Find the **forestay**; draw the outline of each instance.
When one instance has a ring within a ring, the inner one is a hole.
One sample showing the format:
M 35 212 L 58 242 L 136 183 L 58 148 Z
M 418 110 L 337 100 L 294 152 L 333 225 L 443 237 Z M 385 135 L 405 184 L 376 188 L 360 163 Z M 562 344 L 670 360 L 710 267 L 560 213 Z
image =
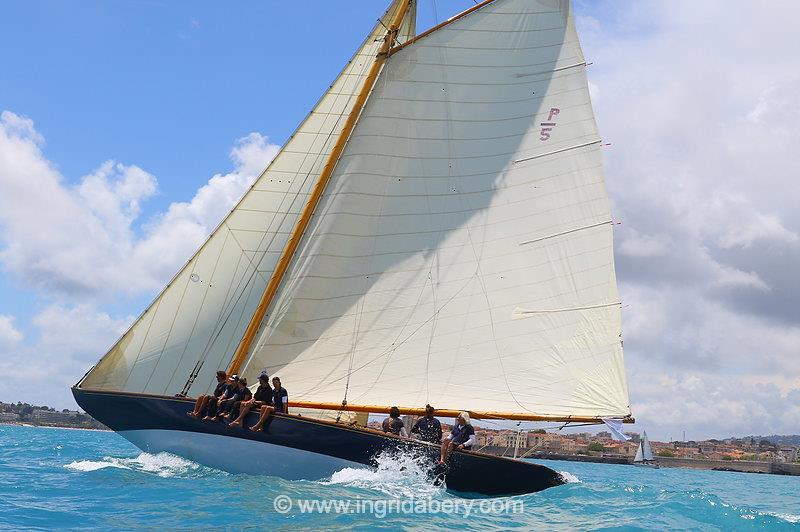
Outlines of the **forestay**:
M 282 377 L 294 400 L 413 407 L 430 403 L 440 408 L 562 416 L 624 417 L 630 414 L 621 340 L 620 310 L 613 259 L 611 214 L 602 174 L 602 154 L 587 87 L 585 65 L 567 0 L 498 0 L 404 47 L 389 58 L 309 226 L 248 359 L 245 374 L 252 378 L 263 366 Z
M 80 386 L 91 389 L 118 390 L 170 395 L 181 392 L 194 367 L 200 367 L 192 393 L 199 394 L 213 386 L 213 374 L 218 369 L 225 368 L 237 346 L 309 193 L 334 144 L 385 35 L 385 28 L 400 5 L 409 0 L 395 0 L 347 65 L 270 165 L 199 250 L 133 325 L 81 382 Z M 413 1 L 399 31 L 399 40 L 404 41 L 416 35 Z

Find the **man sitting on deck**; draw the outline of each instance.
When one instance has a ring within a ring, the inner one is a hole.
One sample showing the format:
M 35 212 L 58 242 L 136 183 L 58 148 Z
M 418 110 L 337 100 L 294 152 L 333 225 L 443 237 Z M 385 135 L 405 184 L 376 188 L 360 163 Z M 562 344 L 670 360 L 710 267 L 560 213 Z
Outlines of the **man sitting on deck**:
M 272 405 L 272 395 L 273 391 L 269 384 L 269 377 L 266 373 L 262 373 L 259 377 L 259 385 L 252 399 L 241 403 L 238 417 L 228 426 L 244 427 L 244 420 L 252 408 L 259 408 Z
M 442 432 L 441 423 L 434 417 L 435 409 L 428 403 L 425 408 L 426 415 L 418 420 L 411 429 L 411 434 L 418 434 L 420 439 L 427 442 L 439 444 L 442 438 Z
M 216 372 L 217 385 L 212 395 L 205 394 L 198 397 L 196 401 L 195 406 L 192 412 L 188 412 L 187 415 L 191 417 L 198 418 L 203 417 L 211 399 L 215 401 L 222 396 L 226 389 L 227 374 L 223 369 Z
M 406 438 L 408 437 L 403 421 L 400 418 L 400 412 L 397 406 L 391 407 L 389 417 L 383 421 L 382 428 L 385 433 L 389 433 Z
M 445 463 L 454 449 L 467 449 L 472 448 L 476 441 L 474 429 L 470 424 L 469 413 L 463 412 L 458 416 L 449 436 L 442 444 L 440 459 L 439 463 Z
M 238 389 L 238 384 L 239 378 L 237 374 L 229 376 L 223 389 L 223 393 L 218 397 L 216 397 L 209 401 L 206 415 L 201 419 L 204 421 L 211 421 L 216 419 L 219 412 L 219 407 L 224 403 L 222 402 L 233 396 Z
M 256 424 L 250 430 L 255 432 L 262 431 L 266 422 L 274 412 L 288 414 L 288 392 L 281 386 L 281 382 L 278 377 L 274 377 L 272 381 L 273 385 L 273 396 L 272 405 L 266 405 L 261 407 L 260 413 L 260 417 Z
M 224 402 L 220 410 L 220 415 L 217 417 L 231 418 L 235 418 L 239 415 L 239 411 L 241 403 L 252 399 L 252 393 L 247 386 L 247 381 L 244 377 L 240 377 L 238 384 L 238 388 L 232 397 Z

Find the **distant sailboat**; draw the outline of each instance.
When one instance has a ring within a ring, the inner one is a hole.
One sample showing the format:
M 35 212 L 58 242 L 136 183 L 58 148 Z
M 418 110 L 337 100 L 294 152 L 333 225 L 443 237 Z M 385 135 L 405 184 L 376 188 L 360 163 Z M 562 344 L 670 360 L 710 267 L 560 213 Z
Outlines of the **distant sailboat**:
M 638 447 L 634 460 L 634 465 L 653 467 L 659 467 L 653 455 L 652 450 L 646 431 L 644 431 Z
M 169 451 L 224 470 L 277 475 L 289 479 L 318 479 L 344 467 L 371 465 L 380 451 L 404 447 L 435 459 L 437 446 L 398 438 L 345 423 L 297 416 L 294 407 L 321 411 L 386 413 L 396 404 L 404 414 L 423 414 L 427 402 L 444 418 L 466 409 L 472 418 L 597 423 L 607 418 L 632 422 L 623 357 L 620 308 L 613 257 L 613 226 L 603 177 L 601 142 L 592 111 L 583 57 L 568 0 L 485 0 L 420 35 L 415 34 L 415 0 L 394 0 L 338 77 L 268 167 L 211 236 L 96 366 L 72 390 L 84 410 L 146 451 Z M 189 397 L 210 392 L 218 368 L 254 381 L 263 369 L 280 377 L 290 394 L 290 415 L 277 414 L 262 434 L 188 418 Z M 536 491 L 564 482 L 554 470 L 533 463 L 460 450 L 452 455 L 443 479 L 450 490 L 499 496 Z

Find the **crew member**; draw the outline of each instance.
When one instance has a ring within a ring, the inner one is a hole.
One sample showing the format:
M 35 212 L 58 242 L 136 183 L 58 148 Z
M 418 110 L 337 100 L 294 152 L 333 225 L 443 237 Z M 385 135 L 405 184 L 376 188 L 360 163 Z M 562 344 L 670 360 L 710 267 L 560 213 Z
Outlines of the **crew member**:
M 454 449 L 471 449 L 475 442 L 475 434 L 474 429 L 470 423 L 469 414 L 466 412 L 461 412 L 457 418 L 449 436 L 445 440 L 442 444 L 440 459 L 439 463 L 445 463 Z

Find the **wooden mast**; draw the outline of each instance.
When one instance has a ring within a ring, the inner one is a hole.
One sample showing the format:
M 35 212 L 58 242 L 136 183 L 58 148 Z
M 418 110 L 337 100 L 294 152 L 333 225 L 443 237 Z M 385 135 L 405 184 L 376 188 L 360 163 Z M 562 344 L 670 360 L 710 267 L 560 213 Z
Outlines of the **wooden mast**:
M 408 8 L 409 0 L 402 0 L 394 17 L 390 24 L 382 45 L 372 64 L 351 111 L 318 179 L 294 229 L 285 247 L 256 309 L 240 342 L 228 368 L 228 374 L 238 373 L 251 346 L 260 325 L 273 299 L 304 233 L 319 202 L 336 165 L 373 87 L 381 68 L 388 57 L 388 53 L 394 44 L 401 24 Z
M 602 417 L 582 416 L 569 416 L 541 415 L 522 413 L 475 411 L 469 410 L 470 417 L 477 419 L 499 419 L 519 421 L 538 421 L 588 423 L 602 423 Z M 290 401 L 290 407 L 340 411 L 347 411 L 390 414 L 390 407 L 374 405 L 358 405 L 317 402 Z M 444 409 L 436 409 L 436 417 L 456 417 L 462 410 Z M 399 408 L 402 415 L 426 415 L 425 408 Z M 629 415 L 621 419 L 625 423 L 635 423 L 635 419 Z

